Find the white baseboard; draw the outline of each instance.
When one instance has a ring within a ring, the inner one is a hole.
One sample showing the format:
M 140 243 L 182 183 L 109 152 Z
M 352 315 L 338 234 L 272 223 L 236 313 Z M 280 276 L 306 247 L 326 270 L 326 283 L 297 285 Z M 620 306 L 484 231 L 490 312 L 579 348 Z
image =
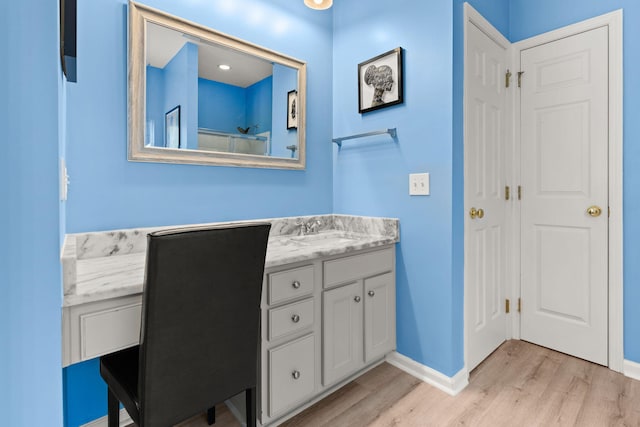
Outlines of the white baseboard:
M 108 427 L 108 418 L 109 417 L 105 416 L 85 424 L 80 427 Z M 119 421 L 120 419 L 119 426 L 124 427 L 128 425 L 134 423 L 127 412 L 124 408 L 120 410 Z
M 451 378 L 437 371 L 411 359 L 397 352 L 393 352 L 387 356 L 386 361 L 392 365 L 425 382 L 453 396 L 457 395 L 461 391 L 468 385 L 468 372 L 463 368 Z
M 640 363 L 635 362 L 628 360 L 624 360 L 623 365 L 623 371 L 624 375 L 628 377 L 636 380 L 640 380 Z

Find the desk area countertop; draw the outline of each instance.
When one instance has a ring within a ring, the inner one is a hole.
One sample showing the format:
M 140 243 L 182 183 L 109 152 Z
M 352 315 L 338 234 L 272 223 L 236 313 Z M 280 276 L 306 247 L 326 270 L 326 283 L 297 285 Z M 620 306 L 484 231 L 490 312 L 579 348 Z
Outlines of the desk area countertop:
M 193 227 L 193 225 L 159 227 L 70 234 L 66 235 L 61 257 L 63 268 L 64 307 L 143 293 L 147 234 L 159 230 Z M 399 223 L 398 219 L 336 215 L 321 215 L 317 216 L 293 217 L 205 224 L 198 225 L 235 224 L 266 221 L 272 224 L 267 251 L 265 268 L 277 266 L 391 244 L 399 242 Z M 305 224 L 314 224 L 315 231 L 302 235 L 301 230 Z

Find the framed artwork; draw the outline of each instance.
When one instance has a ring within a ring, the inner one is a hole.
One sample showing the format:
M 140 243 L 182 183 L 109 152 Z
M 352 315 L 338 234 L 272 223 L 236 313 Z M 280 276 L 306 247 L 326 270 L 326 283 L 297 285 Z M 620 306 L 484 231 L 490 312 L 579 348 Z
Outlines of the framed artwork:
M 287 101 L 287 129 L 297 129 L 298 125 L 298 94 L 297 90 L 293 90 L 288 92 Z
M 170 148 L 181 148 L 180 133 L 180 104 L 165 114 L 165 147 Z
M 363 113 L 376 110 L 398 104 L 403 103 L 403 93 L 402 48 L 399 47 L 358 64 L 358 84 L 359 106 L 359 113 Z

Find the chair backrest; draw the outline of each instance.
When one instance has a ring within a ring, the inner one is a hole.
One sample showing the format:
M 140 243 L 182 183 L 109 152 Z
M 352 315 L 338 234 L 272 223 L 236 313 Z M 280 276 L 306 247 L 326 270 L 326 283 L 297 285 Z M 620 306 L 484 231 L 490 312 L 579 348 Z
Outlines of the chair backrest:
M 256 386 L 259 360 L 260 306 L 265 259 L 270 223 L 253 223 L 238 225 L 163 231 L 149 234 L 143 298 L 139 369 L 139 382 L 140 418 L 142 426 L 170 426 L 198 413 L 248 388 Z

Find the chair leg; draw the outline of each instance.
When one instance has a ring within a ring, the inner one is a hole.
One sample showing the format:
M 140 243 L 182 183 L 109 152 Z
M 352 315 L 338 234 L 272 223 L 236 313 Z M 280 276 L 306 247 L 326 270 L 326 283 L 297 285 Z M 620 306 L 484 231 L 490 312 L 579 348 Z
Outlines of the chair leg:
M 119 402 L 115 395 L 112 392 L 108 387 L 108 427 L 119 427 Z
M 256 427 L 256 387 L 245 389 L 246 401 L 246 413 L 247 427 Z
M 215 406 L 210 408 L 207 411 L 207 421 L 208 425 L 211 425 L 215 423 Z

